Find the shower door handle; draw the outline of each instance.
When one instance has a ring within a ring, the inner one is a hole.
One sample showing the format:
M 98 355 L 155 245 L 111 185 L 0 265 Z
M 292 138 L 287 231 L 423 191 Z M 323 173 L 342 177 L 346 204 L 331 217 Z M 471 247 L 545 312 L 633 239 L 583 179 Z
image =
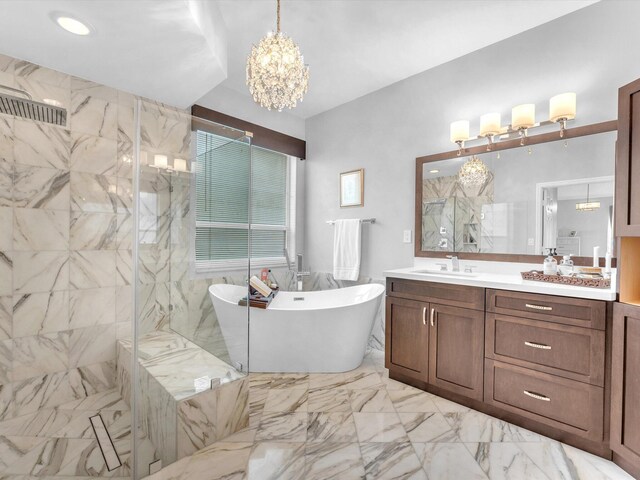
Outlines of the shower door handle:
M 430 317 L 430 324 L 433 328 L 435 325 L 435 308 L 431 308 Z

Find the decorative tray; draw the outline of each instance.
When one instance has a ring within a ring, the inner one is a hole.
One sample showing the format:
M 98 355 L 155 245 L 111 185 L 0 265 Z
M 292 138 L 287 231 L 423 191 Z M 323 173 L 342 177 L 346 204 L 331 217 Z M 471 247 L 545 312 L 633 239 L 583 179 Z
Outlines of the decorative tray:
M 521 272 L 522 279 L 549 283 L 553 283 L 565 285 L 607 289 L 611 287 L 611 280 L 607 278 L 582 278 L 574 274 L 570 276 L 562 276 L 557 274 L 553 275 L 545 275 L 542 271 L 532 270 L 533 271 Z
M 270 295 L 266 297 L 255 291 L 250 295 L 249 299 L 250 307 L 266 309 L 271 302 L 277 294 L 279 290 L 275 289 Z M 243 297 L 238 303 L 239 306 L 247 306 L 247 297 Z

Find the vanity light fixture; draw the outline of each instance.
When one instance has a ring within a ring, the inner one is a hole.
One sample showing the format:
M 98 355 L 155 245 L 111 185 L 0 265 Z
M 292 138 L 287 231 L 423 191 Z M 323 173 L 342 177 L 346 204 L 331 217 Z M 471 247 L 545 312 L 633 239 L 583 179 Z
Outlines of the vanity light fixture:
M 576 95 L 573 91 L 553 96 L 549 102 L 550 119 L 538 123 L 535 119 L 535 104 L 523 104 L 512 107 L 511 124 L 505 127 L 501 126 L 501 117 L 499 112 L 486 113 L 480 117 L 480 130 L 477 137 L 471 138 L 469 134 L 469 120 L 460 120 L 450 123 L 450 140 L 458 145 L 458 156 L 462 156 L 465 142 L 483 139 L 487 139 L 487 151 L 490 151 L 497 140 L 504 140 L 514 138 L 520 138 L 521 145 L 525 145 L 529 130 L 537 127 L 550 125 L 556 123 L 560 125 L 560 137 L 564 138 L 567 122 L 576 118 Z
M 433 169 L 428 171 L 430 172 L 428 173 L 434 174 L 439 173 L 439 169 Z
M 601 205 L 599 201 L 589 201 L 589 184 L 587 184 L 587 195 L 586 202 L 576 203 L 576 211 L 587 212 L 593 211 L 599 209 Z
M 246 70 L 246 83 L 255 102 L 270 110 L 274 109 L 280 112 L 286 107 L 290 109 L 296 106 L 298 100 L 302 100 L 308 89 L 309 69 L 304 63 L 304 58 L 297 44 L 280 30 L 280 0 L 277 0 L 277 32 L 269 32 L 258 44 L 253 46 L 247 59 Z
M 94 31 L 91 25 L 76 18 L 66 13 L 58 12 L 53 12 L 50 16 L 58 25 L 66 31 L 75 35 L 82 36 L 88 36 Z

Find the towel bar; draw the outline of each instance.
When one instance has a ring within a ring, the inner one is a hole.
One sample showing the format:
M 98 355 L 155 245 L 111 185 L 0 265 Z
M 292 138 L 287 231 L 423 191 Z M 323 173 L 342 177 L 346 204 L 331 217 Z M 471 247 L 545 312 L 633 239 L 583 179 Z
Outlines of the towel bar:
M 372 224 L 376 222 L 376 219 L 374 218 L 366 218 L 361 220 L 361 223 L 370 223 Z M 330 220 L 325 223 L 332 225 L 335 224 L 336 221 L 334 220 Z

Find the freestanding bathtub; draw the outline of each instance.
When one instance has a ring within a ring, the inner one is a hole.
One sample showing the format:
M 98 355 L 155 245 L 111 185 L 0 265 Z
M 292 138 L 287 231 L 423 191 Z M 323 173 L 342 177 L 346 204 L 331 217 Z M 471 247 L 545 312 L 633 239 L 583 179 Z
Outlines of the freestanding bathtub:
M 239 363 L 252 372 L 344 372 L 358 367 L 362 361 L 384 290 L 384 286 L 379 284 L 367 284 L 332 290 L 304 292 L 279 292 L 267 309 L 250 308 L 250 322 L 247 322 L 248 311 L 246 307 L 238 306 L 238 301 L 247 294 L 246 287 L 226 284 L 217 284 L 209 286 L 209 293 L 233 364 L 237 367 Z M 247 334 L 249 338 L 249 351 L 247 351 Z

